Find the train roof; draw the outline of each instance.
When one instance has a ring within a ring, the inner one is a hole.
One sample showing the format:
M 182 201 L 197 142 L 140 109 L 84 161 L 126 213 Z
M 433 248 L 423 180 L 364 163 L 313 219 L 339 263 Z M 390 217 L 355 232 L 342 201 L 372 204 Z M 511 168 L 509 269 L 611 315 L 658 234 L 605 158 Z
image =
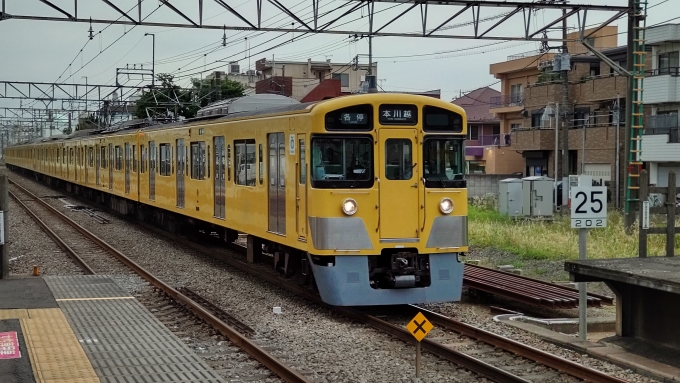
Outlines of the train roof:
M 377 100 L 383 100 L 383 102 L 397 102 L 426 103 L 430 105 L 457 110 L 465 114 L 464 109 L 454 104 L 435 98 L 417 95 L 390 93 L 374 93 L 372 94 L 364 94 L 352 95 L 312 102 L 292 104 L 232 113 L 225 115 L 215 115 L 200 117 L 169 123 L 155 123 L 145 119 L 127 121 L 116 127 L 111 127 L 104 130 L 97 130 L 79 131 L 67 136 L 55 136 L 48 138 L 43 137 L 17 144 L 13 146 L 51 141 L 62 141 L 81 137 L 104 136 L 119 133 L 131 133 L 141 131 L 151 131 L 176 128 L 198 123 L 211 123 L 252 118 L 262 116 L 310 113 L 318 107 L 323 105 L 322 110 L 331 110 L 357 104 L 373 102 Z

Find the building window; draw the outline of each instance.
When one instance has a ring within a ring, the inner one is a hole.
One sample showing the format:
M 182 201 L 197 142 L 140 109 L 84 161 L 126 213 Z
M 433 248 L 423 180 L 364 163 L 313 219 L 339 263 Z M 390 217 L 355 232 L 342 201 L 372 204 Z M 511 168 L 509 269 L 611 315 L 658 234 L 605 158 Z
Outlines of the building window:
M 574 109 L 573 126 L 575 128 L 587 126 L 589 125 L 589 119 L 590 109 L 586 107 L 587 108 L 576 108 Z
M 594 63 L 590 63 L 590 76 L 593 77 L 600 76 L 600 63 L 598 62 Z
M 475 161 L 467 161 L 466 160 L 468 169 L 467 170 L 467 174 L 485 174 L 485 161 L 477 160 Z
M 521 104 L 522 102 L 522 84 L 514 84 L 516 85 L 511 85 L 510 99 L 510 103 L 513 104 Z
M 332 75 L 332 79 L 335 80 L 340 80 L 341 84 L 341 87 L 349 87 L 349 74 L 347 73 L 333 73 Z
M 191 178 L 201 180 L 205 179 L 206 173 L 206 146 L 205 142 L 191 142 Z
M 679 57 L 679 51 L 670 52 L 659 54 L 659 61 L 658 66 L 659 70 L 659 74 L 673 74 L 678 75 L 678 67 L 680 66 Z
M 478 126 L 471 126 L 470 124 L 469 129 L 469 139 L 472 140 L 478 140 L 479 138 L 479 131 Z
M 255 140 L 251 139 L 247 140 L 235 140 L 234 143 L 235 183 L 239 185 L 250 186 L 255 186 L 256 175 L 255 160 Z
M 521 130 L 522 126 L 522 124 L 516 123 L 512 123 L 511 126 L 511 131 Z
M 495 125 L 493 126 L 492 127 L 492 134 L 495 135 L 499 135 L 500 133 L 500 125 Z
M 532 111 L 531 118 L 531 127 L 538 128 L 542 127 L 542 123 L 541 118 L 543 113 L 543 109 L 538 109 L 540 110 L 536 110 Z
M 172 152 L 170 144 L 160 144 L 160 175 L 165 176 L 171 176 L 171 161 L 172 163 L 171 154 Z

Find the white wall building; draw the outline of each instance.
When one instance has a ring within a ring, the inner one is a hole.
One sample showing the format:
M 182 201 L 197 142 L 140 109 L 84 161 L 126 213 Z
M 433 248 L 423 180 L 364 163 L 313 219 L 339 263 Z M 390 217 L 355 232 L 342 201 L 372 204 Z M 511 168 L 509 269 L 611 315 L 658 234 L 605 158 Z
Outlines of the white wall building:
M 651 56 L 647 58 L 651 61 L 652 67 L 644 81 L 644 103 L 651 108 L 651 115 L 647 117 L 643 136 L 641 157 L 643 162 L 646 162 L 649 173 L 650 184 L 662 187 L 668 186 L 668 174 L 672 169 L 680 180 L 680 129 L 678 115 L 680 111 L 680 24 L 667 24 L 647 29 L 646 35 L 646 44 L 652 48 Z

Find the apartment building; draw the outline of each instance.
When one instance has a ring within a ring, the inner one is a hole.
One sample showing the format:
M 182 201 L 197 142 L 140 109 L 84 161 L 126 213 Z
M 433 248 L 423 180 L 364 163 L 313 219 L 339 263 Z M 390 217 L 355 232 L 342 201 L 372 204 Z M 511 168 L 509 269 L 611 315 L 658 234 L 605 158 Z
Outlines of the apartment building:
M 468 174 L 509 174 L 517 171 L 522 167 L 523 159 L 521 155 L 513 150 L 508 150 L 510 145 L 510 133 L 501 133 L 500 120 L 490 112 L 491 99 L 500 96 L 500 92 L 488 87 L 484 87 L 475 90 L 451 102 L 465 109 L 468 121 L 468 138 L 465 144 L 466 165 Z
M 305 62 L 278 60 L 262 58 L 256 62 L 256 71 L 260 73 L 260 78 L 255 87 L 257 93 L 276 93 L 291 97 L 303 102 L 314 101 L 349 94 L 367 91 L 366 76 L 368 66 L 357 66 L 351 63 L 333 63 L 329 60 L 320 62 L 309 59 Z M 372 65 L 372 74 L 377 76 L 377 64 L 375 61 Z
M 491 99 L 491 111 L 499 118 L 502 132 L 510 132 L 510 149 L 521 153 L 523 162 L 518 170 L 526 176 L 539 175 L 562 178 L 562 135 L 556 136 L 557 116 L 566 114 L 566 124 L 568 131 L 568 154 L 567 169 L 569 174 L 589 174 L 595 182 L 610 187 L 610 197 L 622 192 L 623 178 L 625 123 L 625 100 L 627 93 L 627 78 L 619 75 L 602 60 L 588 51 L 582 46 L 570 43 L 568 49 L 571 55 L 568 77 L 567 106 L 563 105 L 563 83 L 561 74 L 553 69 L 559 59 L 553 54 L 540 54 L 536 52 L 508 57 L 507 61 L 491 65 L 490 72 L 501 81 L 501 95 Z M 626 63 L 626 47 L 617 47 L 617 26 L 608 26 L 597 31 L 588 42 L 611 60 L 625 67 Z M 554 161 L 557 153 L 557 167 Z M 573 33 L 570 38 L 578 37 Z
M 651 53 L 647 57 L 648 68 L 644 82 L 644 98 L 645 108 L 649 115 L 646 120 L 645 128 L 643 132 L 641 157 L 649 173 L 649 183 L 661 187 L 668 186 L 668 174 L 672 170 L 680 177 L 680 130 L 678 118 L 680 107 L 680 24 L 668 24 L 650 28 L 646 32 L 646 41 L 647 47 L 651 47 Z

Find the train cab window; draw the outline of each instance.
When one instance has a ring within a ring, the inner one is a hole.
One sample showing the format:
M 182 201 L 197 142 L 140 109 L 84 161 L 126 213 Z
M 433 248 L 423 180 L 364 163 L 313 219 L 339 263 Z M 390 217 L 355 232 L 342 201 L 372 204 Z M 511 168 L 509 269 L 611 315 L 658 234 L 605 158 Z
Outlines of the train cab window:
M 236 184 L 247 186 L 255 186 L 256 175 L 255 160 L 255 140 L 251 139 L 247 140 L 234 140 L 234 152 L 235 174 L 234 180 Z
M 461 132 L 463 128 L 462 117 L 460 114 L 441 108 L 430 106 L 423 106 L 423 113 L 424 117 L 423 122 L 423 130 L 427 132 L 452 132 L 456 133 Z
M 121 146 L 115 146 L 115 158 L 114 156 L 115 162 L 114 166 L 115 165 L 114 169 L 117 170 L 122 170 L 123 162 L 123 152 Z
M 443 138 L 426 138 L 423 145 L 423 172 L 425 180 L 425 186 L 429 188 L 465 188 L 464 163 L 463 138 Z
M 204 180 L 206 176 L 206 143 L 202 141 L 203 142 L 193 142 L 190 144 L 191 150 L 191 179 Z
M 140 173 L 146 173 L 146 169 L 148 158 L 148 154 L 147 149 L 144 145 L 140 145 L 141 160 L 140 167 Z
M 412 142 L 408 139 L 387 139 L 385 145 L 385 170 L 386 178 L 390 180 L 410 180 L 413 176 Z
M 351 136 L 317 136 L 312 138 L 311 179 L 313 188 L 369 188 L 374 184 L 373 170 L 373 143 L 371 137 Z
M 165 176 L 171 176 L 171 164 L 172 160 L 171 155 L 172 150 L 170 144 L 160 144 L 160 175 Z
M 106 154 L 106 148 L 105 146 L 101 146 L 100 150 L 101 156 L 101 168 L 105 168 L 107 167 Z

